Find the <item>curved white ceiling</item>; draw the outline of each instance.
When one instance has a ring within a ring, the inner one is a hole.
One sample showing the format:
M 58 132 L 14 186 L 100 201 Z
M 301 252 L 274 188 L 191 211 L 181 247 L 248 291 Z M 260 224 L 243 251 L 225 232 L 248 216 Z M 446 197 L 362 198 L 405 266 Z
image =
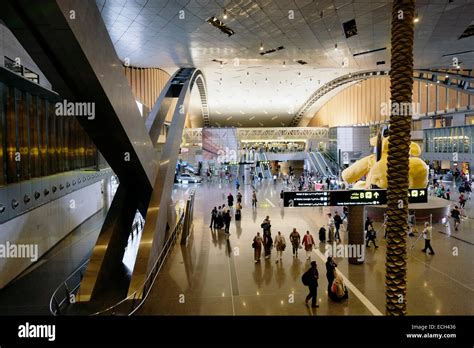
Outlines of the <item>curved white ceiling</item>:
M 159 67 L 173 73 L 179 67 L 197 67 L 204 72 L 207 82 L 211 124 L 234 126 L 287 126 L 294 114 L 309 96 L 323 84 L 347 72 L 380 68 L 387 69 L 390 58 L 390 25 L 391 1 L 373 0 L 321 0 L 258 0 L 96 0 L 120 59 L 129 61 L 132 66 Z M 415 65 L 419 68 L 449 68 L 453 56 L 441 57 L 446 54 L 464 51 L 474 47 L 474 38 L 457 39 L 474 18 L 474 0 L 456 0 L 451 3 L 443 0 L 417 0 L 417 11 L 420 21 L 416 24 L 415 41 Z M 214 15 L 235 31 L 235 35 L 228 37 L 205 21 Z M 341 23 L 355 18 L 359 34 L 346 40 Z M 456 54 L 463 67 L 472 67 L 474 53 Z M 265 51 L 284 45 L 284 49 L 261 57 L 259 48 L 262 43 Z M 375 53 L 353 57 L 353 54 L 384 47 L 388 49 Z M 191 103 L 190 113 L 200 113 L 200 106 Z M 296 60 L 304 60 L 309 64 L 299 65 Z M 224 8 L 228 16 L 227 20 L 223 19 Z M 385 65 L 375 65 L 379 61 L 386 61 Z M 223 61 L 222 65 L 212 59 Z

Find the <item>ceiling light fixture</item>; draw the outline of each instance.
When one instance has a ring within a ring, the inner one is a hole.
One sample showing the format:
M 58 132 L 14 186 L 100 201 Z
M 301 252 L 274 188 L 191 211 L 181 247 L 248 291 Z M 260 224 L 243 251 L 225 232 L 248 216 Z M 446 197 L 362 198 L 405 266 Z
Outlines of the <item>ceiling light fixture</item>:
M 227 14 L 227 10 L 225 9 L 224 8 L 223 19 L 227 19 L 228 18 Z
M 234 30 L 233 30 L 225 25 L 224 23 L 217 18 L 213 16 L 209 18 L 208 17 L 207 22 L 215 27 L 221 31 L 229 36 L 229 37 L 235 34 Z
M 260 52 L 260 56 L 261 54 L 262 56 L 268 54 L 273 53 L 277 51 L 285 49 L 284 46 L 279 46 L 279 47 L 272 49 L 262 52 Z
M 413 21 L 414 23 L 418 23 L 419 22 L 419 18 L 417 14 L 415 14 L 415 17 Z

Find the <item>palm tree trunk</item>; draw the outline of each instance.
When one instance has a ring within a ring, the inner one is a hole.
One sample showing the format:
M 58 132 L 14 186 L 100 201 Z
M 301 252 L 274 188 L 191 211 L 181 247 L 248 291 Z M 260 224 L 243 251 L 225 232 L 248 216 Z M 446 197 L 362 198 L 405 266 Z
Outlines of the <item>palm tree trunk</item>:
M 387 229 L 388 233 L 386 263 L 386 315 L 406 315 L 406 274 L 407 270 L 406 261 L 407 254 L 406 249 L 408 205 L 408 180 L 410 135 L 412 118 L 410 107 L 410 115 L 390 115 L 388 162 L 387 176 L 388 180 L 388 207 L 387 211 L 388 217 Z M 399 106 L 406 105 L 401 103 L 412 103 L 414 26 L 415 0 L 394 0 L 392 10 L 391 37 L 391 69 L 390 73 L 392 105 L 398 102 L 399 110 L 405 110 Z

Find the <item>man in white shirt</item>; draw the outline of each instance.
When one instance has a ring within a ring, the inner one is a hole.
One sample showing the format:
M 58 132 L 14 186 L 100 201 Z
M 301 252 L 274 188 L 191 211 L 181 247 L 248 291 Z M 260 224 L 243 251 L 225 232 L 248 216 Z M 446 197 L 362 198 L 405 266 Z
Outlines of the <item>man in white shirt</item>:
M 430 252 L 429 254 L 434 255 L 435 253 L 430 243 L 432 238 L 432 228 L 429 224 L 429 222 L 425 222 L 424 226 L 425 226 L 424 230 L 423 231 L 423 236 L 425 241 L 425 245 L 424 249 L 421 250 L 424 252 L 426 252 L 429 248 Z

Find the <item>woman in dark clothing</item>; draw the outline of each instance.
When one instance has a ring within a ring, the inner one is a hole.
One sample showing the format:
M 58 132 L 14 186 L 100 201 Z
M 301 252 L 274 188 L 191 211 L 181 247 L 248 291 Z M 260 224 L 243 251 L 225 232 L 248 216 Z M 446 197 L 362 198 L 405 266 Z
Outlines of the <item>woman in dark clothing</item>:
M 230 192 L 227 198 L 229 208 L 230 207 L 232 207 L 233 206 L 234 198 L 232 194 Z
M 327 259 L 326 266 L 327 273 L 326 274 L 328 282 L 328 293 L 332 292 L 331 291 L 331 287 L 333 283 L 335 277 L 334 275 L 335 269 L 337 266 L 337 265 L 332 258 L 332 257 L 329 256 Z
M 265 254 L 265 258 L 268 259 L 269 259 L 271 255 L 271 251 L 273 246 L 273 239 L 272 239 L 270 230 L 264 230 L 263 235 L 263 242 Z

